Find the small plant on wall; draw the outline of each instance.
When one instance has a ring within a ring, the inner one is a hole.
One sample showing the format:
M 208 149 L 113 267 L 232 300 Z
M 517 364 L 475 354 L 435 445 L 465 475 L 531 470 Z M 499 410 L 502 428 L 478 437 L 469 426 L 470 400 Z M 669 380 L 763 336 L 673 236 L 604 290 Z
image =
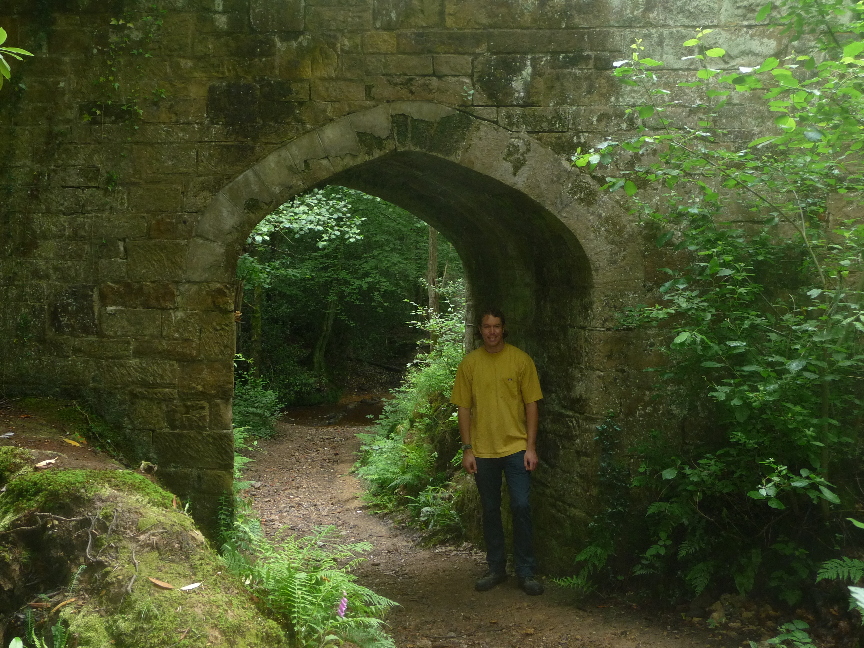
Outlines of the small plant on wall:
M 13 58 L 22 61 L 24 56 L 33 56 L 29 51 L 16 47 L 4 46 L 8 36 L 6 31 L 0 26 L 0 88 L 2 88 L 5 80 L 11 80 L 11 68 L 5 57 Z

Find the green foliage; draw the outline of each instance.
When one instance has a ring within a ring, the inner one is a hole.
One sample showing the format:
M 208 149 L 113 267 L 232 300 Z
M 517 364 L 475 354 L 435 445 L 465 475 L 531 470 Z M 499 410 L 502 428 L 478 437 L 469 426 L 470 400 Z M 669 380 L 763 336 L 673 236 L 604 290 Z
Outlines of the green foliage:
M 143 104 L 145 100 L 158 101 L 166 95 L 164 89 L 144 89 L 146 73 L 142 62 L 152 57 L 149 49 L 160 31 L 166 11 L 151 3 L 139 11 L 126 13 L 123 17 L 111 18 L 107 26 L 105 44 L 95 44 L 97 78 L 93 81 L 98 97 L 83 107 L 82 120 L 103 125 L 107 122 L 133 122 L 133 129 L 138 129 L 137 121 L 144 115 Z M 109 176 L 109 189 L 112 180 Z
M 807 630 L 810 626 L 805 622 L 797 619 L 790 622 L 783 624 L 780 628 L 781 633 L 765 642 L 769 645 L 785 646 L 791 648 L 818 648 L 814 643 Z M 757 643 L 750 641 L 751 648 L 757 648 Z
M 703 29 L 684 44 L 695 67 L 692 77 L 670 88 L 664 85 L 663 62 L 644 56 L 641 40 L 636 42 L 630 59 L 616 62 L 616 75 L 646 98 L 646 104 L 631 111 L 638 125 L 638 135 L 625 142 L 610 142 L 575 157 L 574 164 L 596 172 L 600 164 L 615 164 L 619 174 L 607 176 L 607 189 L 622 192 L 673 266 L 664 270 L 669 279 L 657 288 L 654 303 L 631 310 L 622 317 L 621 326 L 656 330 L 659 339 L 668 336 L 666 365 L 656 368 L 662 387 L 657 396 L 706 430 L 699 442 L 681 442 L 658 435 L 638 449 L 643 461 L 633 483 L 654 499 L 645 514 L 652 539 L 634 572 L 651 575 L 671 593 L 682 586 L 692 595 L 709 587 L 734 585 L 743 595 L 755 588 L 769 589 L 789 603 L 796 603 L 815 569 L 814 555 L 826 551 L 821 537 L 830 536 L 831 509 L 851 494 L 844 486 L 857 468 L 857 421 L 864 368 L 862 293 L 858 272 L 864 253 L 864 225 L 837 215 L 860 213 L 864 171 L 859 162 L 864 118 L 861 4 L 788 0 L 775 20 L 795 35 L 810 34 L 810 50 L 732 70 L 723 68 L 724 48 L 706 44 L 715 36 Z M 747 143 L 720 126 L 744 108 L 762 117 L 767 133 Z M 771 15 L 767 4 L 759 19 Z
M 286 404 L 309 404 L 337 397 L 331 385 L 351 360 L 393 365 L 410 356 L 417 338 L 405 324 L 412 311 L 407 299 L 418 302 L 426 292 L 421 279 L 426 275 L 428 227 L 407 212 L 376 197 L 342 187 L 330 186 L 298 196 L 263 219 L 250 235 L 238 265 L 238 277 L 244 282 L 244 314 L 240 342 L 245 354 L 251 356 Z M 439 256 L 440 275 L 461 276 L 461 263 L 450 245 L 441 241 Z
M 233 407 L 233 423 L 235 430 L 242 427 L 244 434 L 262 438 L 271 438 L 275 433 L 275 423 L 281 411 L 281 406 L 276 392 L 268 388 L 267 380 L 257 377 L 249 370 L 244 370 L 239 367 L 248 361 L 238 354 L 235 358 L 235 381 Z
M 41 638 L 37 635 L 32 611 L 28 610 L 26 614 L 26 631 L 24 639 L 15 637 L 9 644 L 9 648 L 66 648 L 69 638 L 69 632 L 65 625 L 59 621 L 50 628 L 51 641 Z
M 264 537 L 256 520 L 247 518 L 241 513 L 238 517 L 232 539 L 223 547 L 223 557 L 229 569 L 243 579 L 250 591 L 258 597 L 286 628 L 292 645 L 300 648 L 336 645 L 351 642 L 363 648 L 393 648 L 395 644 L 385 631 L 382 617 L 395 603 L 358 584 L 351 571 L 361 560 L 357 555 L 372 548 L 368 543 L 341 544 L 333 541 L 333 528 L 320 529 L 314 536 L 302 538 L 289 536 L 279 542 L 271 542 Z
M 389 511 L 406 510 L 415 525 L 439 537 L 457 534 L 462 526 L 453 506 L 454 493 L 447 484 L 459 459 L 458 438 L 454 407 L 448 402 L 456 371 L 463 355 L 462 336 L 464 332 L 461 282 L 449 300 L 450 310 L 443 314 L 429 317 L 418 307 L 416 311 L 418 318 L 412 324 L 426 331 L 427 336 L 420 344 L 425 345 L 409 368 L 403 383 L 386 405 L 382 414 L 371 433 L 359 435 L 363 443 L 356 473 L 366 482 L 367 496 L 380 510 Z
M 2 46 L 8 37 L 6 31 L 0 26 L 0 88 L 2 88 L 4 81 L 11 79 L 11 68 L 4 57 L 4 54 L 18 60 L 23 60 L 22 56 L 32 56 L 31 52 L 16 47 Z

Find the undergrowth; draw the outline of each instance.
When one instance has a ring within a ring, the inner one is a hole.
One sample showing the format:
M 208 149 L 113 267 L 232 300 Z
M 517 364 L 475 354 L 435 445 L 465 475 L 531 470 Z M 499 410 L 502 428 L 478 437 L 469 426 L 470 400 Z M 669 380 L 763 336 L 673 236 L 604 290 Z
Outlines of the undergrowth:
M 359 435 L 362 442 L 360 458 L 355 469 L 366 485 L 366 499 L 379 511 L 400 514 L 413 526 L 424 531 L 428 540 L 433 541 L 460 536 L 464 529 L 455 504 L 461 493 L 451 482 L 461 462 L 454 406 L 448 403 L 456 371 L 463 354 L 464 322 L 460 296 L 450 299 L 450 309 L 443 314 L 431 316 L 417 308 L 417 321 L 411 323 L 426 333 L 419 352 L 409 368 L 401 386 L 396 390 L 370 433 Z
M 237 575 L 270 615 L 282 626 L 291 645 L 296 648 L 338 646 L 349 642 L 363 648 L 396 648 L 386 631 L 383 617 L 394 602 L 357 583 L 352 570 L 362 559 L 358 555 L 373 548 L 367 543 L 339 543 L 333 527 L 320 529 L 311 537 L 297 537 L 283 533 L 278 540 L 268 539 L 243 492 L 250 485 L 244 475 L 244 467 L 254 459 L 248 455 L 256 451 L 259 434 L 252 433 L 249 427 L 234 427 L 235 449 L 233 507 L 223 507 L 221 518 L 222 557 L 229 570 Z

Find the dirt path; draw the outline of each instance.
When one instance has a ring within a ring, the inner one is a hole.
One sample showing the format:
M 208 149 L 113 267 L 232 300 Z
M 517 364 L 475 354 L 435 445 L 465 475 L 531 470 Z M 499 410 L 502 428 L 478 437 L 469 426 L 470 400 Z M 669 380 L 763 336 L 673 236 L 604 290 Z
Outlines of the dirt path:
M 369 541 L 375 546 L 357 572 L 361 583 L 401 604 L 389 616 L 390 631 L 399 648 L 523 647 L 622 648 L 728 648 L 742 645 L 742 639 L 726 628 L 716 631 L 693 625 L 674 615 L 658 615 L 621 604 L 605 606 L 575 601 L 572 592 L 548 582 L 544 596 L 528 597 L 517 588 L 513 579 L 487 593 L 474 592 L 473 581 L 484 572 L 483 554 L 469 547 L 421 548 L 410 533 L 367 511 L 359 497 L 360 483 L 350 472 L 359 444 L 355 435 L 363 428 L 334 425 L 326 426 L 302 425 L 281 422 L 275 438 L 259 443 L 264 451 L 254 453 L 246 475 L 255 482 L 249 493 L 269 533 L 285 527 L 294 534 L 308 535 L 318 526 L 335 525 L 346 541 Z

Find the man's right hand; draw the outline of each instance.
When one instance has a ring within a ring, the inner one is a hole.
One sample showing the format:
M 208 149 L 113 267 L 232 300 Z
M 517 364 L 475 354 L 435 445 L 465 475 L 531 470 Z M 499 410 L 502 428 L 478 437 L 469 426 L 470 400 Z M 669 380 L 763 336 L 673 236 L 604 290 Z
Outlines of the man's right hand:
M 462 465 L 468 474 L 473 474 L 477 472 L 477 468 L 476 459 L 471 448 L 463 451 Z

